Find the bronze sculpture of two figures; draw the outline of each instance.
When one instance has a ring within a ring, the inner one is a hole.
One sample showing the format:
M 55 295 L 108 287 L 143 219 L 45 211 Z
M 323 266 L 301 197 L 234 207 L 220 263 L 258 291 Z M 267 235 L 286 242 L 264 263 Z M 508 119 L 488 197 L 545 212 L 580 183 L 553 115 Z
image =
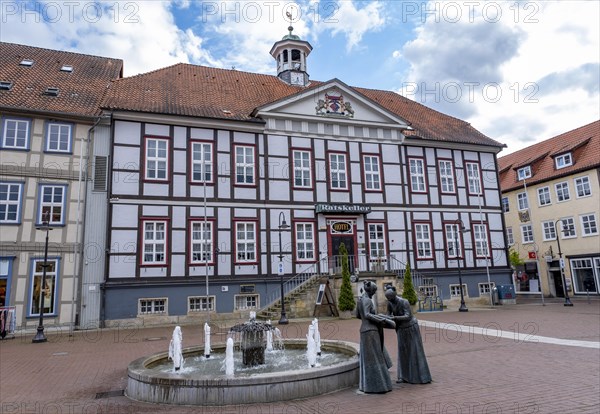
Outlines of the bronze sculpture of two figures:
M 364 293 L 359 299 L 357 306 L 357 317 L 362 321 L 360 329 L 360 359 L 359 390 L 366 393 L 384 393 L 392 390 L 392 381 L 388 370 L 393 365 L 390 357 L 384 345 L 384 336 L 383 329 L 395 329 L 398 341 L 397 382 L 406 382 L 416 384 L 427 383 L 431 382 L 431 377 L 424 352 L 418 323 L 412 312 L 408 301 L 398 296 L 394 288 L 386 290 L 385 295 L 388 302 L 388 315 L 377 314 L 372 298 L 378 289 L 374 282 L 368 281 L 364 283 Z

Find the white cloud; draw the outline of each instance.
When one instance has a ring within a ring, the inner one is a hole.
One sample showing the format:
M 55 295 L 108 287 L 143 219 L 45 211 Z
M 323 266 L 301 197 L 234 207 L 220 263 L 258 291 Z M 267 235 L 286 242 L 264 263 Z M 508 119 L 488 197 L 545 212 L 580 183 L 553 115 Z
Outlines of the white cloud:
M 315 25 L 319 32 L 330 30 L 333 35 L 343 34 L 346 38 L 346 49 L 348 52 L 359 46 L 363 36 L 368 32 L 381 30 L 387 21 L 384 15 L 384 6 L 383 2 L 377 1 L 368 3 L 365 7 L 358 9 L 355 1 L 340 1 L 336 4 L 322 1 L 321 3 L 326 15 L 324 19 L 320 19 Z
M 405 44 L 401 55 L 411 63 L 406 78 L 409 82 L 398 87 L 400 92 L 433 108 L 468 121 L 485 134 L 508 145 L 507 153 L 578 127 L 600 118 L 600 107 L 598 71 L 600 43 L 597 17 L 600 13 L 598 2 L 558 2 L 493 2 L 495 6 L 502 7 L 500 16 L 495 14 L 496 10 L 472 9 L 473 14 L 463 12 L 460 22 L 443 15 L 443 10 L 431 15 L 416 29 L 416 38 Z M 440 2 L 429 2 L 428 9 L 433 10 Z
M 208 51 L 202 48 L 202 39 L 189 32 L 182 31 L 175 25 L 170 3 L 159 1 L 117 2 L 101 3 L 55 2 L 36 2 L 33 9 L 21 4 L 14 13 L 3 6 L 2 27 L 2 41 L 33 45 L 41 47 L 124 59 L 125 76 L 129 76 L 182 62 L 190 62 L 212 64 L 216 63 Z
M 395 59 L 398 59 L 402 57 L 402 55 L 401 51 L 397 50 L 396 50 L 392 53 L 392 57 Z

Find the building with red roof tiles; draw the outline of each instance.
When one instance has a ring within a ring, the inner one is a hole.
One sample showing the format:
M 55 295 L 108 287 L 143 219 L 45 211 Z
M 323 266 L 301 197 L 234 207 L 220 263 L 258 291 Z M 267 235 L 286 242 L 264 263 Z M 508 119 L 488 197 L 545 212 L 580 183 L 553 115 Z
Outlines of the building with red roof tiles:
M 49 325 L 75 324 L 82 306 L 99 309 L 100 303 L 82 303 L 80 292 L 84 270 L 83 245 L 85 210 L 89 207 L 87 189 L 88 165 L 93 166 L 93 156 L 103 144 L 108 154 L 109 127 L 100 124 L 102 110 L 100 104 L 113 81 L 121 76 L 123 64 L 122 60 L 0 42 L 0 223 L 2 230 L 0 241 L 0 307 L 6 307 L 15 325 L 25 328 L 38 327 L 40 314 Z M 48 254 L 45 254 L 45 237 L 48 233 Z M 105 196 L 98 204 L 106 206 Z
M 500 158 L 498 162 L 508 243 L 524 263 L 515 269 L 513 280 L 516 291 L 522 295 L 539 294 L 564 297 L 567 304 L 569 294 L 598 294 L 600 290 L 600 234 L 598 230 L 598 221 L 600 217 L 600 121 L 595 121 Z
M 315 305 L 320 284 L 338 286 L 341 267 L 340 245 L 346 246 L 357 295 L 363 280 L 373 279 L 380 287 L 379 305 L 384 312 L 384 286 L 395 285 L 401 290 L 405 265 L 410 264 L 421 298 L 442 298 L 451 307 L 458 307 L 462 295 L 466 304 L 478 301 L 489 304 L 493 286 L 511 284 L 504 233 L 496 155 L 505 146 L 481 133 L 467 123 L 390 92 L 350 86 L 340 80 L 316 81 L 309 78 L 311 45 L 290 33 L 272 47 L 276 76 L 185 64 L 179 64 L 113 82 L 100 106 L 112 120 L 111 170 L 108 191 L 107 251 L 101 323 L 191 321 L 208 318 L 246 317 L 251 310 L 271 319 L 311 316 L 322 308 Z M 281 295 L 287 296 L 287 310 L 281 306 Z M 335 313 L 335 308 L 327 307 L 323 312 Z

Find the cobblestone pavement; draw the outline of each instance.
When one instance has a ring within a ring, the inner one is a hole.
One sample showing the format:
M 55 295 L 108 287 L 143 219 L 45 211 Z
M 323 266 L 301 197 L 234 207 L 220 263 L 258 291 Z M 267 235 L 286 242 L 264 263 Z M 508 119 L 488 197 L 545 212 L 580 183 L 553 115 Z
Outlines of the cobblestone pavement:
M 409 414 L 498 413 L 530 414 L 537 413 L 600 413 L 600 299 L 575 298 L 573 308 L 564 307 L 561 301 L 546 301 L 545 307 L 537 300 L 529 300 L 522 304 L 487 308 L 472 308 L 465 312 L 449 309 L 442 312 L 418 314 L 426 353 L 434 382 L 426 385 L 395 384 L 392 392 L 385 394 L 361 394 L 354 388 L 308 399 L 265 404 L 216 407 L 197 407 L 156 405 L 133 401 L 124 396 L 127 364 L 139 357 L 167 350 L 173 326 L 144 328 L 129 325 L 116 329 L 85 331 L 48 333 L 48 343 L 31 344 L 32 333 L 17 334 L 15 339 L 0 341 L 0 413 L 221 413 L 225 414 L 326 413 L 405 413 Z M 359 320 L 323 319 L 319 322 L 322 338 L 359 341 Z M 203 326 L 183 326 L 184 346 L 203 344 Z M 305 337 L 310 320 L 293 321 L 281 329 L 286 337 Z M 386 331 L 386 346 L 395 360 L 396 338 L 392 331 Z M 224 340 L 225 327 L 214 326 L 213 343 Z M 574 340 L 573 345 L 556 344 L 538 337 Z M 395 380 L 396 371 L 393 366 L 390 373 Z

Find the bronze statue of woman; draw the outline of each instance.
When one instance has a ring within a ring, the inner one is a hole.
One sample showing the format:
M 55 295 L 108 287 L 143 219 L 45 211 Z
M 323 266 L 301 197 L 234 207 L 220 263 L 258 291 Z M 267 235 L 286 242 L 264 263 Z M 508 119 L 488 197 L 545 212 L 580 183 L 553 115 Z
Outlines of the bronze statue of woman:
M 360 331 L 359 378 L 359 390 L 366 393 L 384 393 L 392 390 L 392 381 L 388 370 L 392 365 L 391 359 L 384 346 L 383 337 L 383 327 L 394 328 L 395 324 L 392 320 L 384 315 L 377 314 L 372 298 L 378 288 L 374 282 L 368 281 L 364 283 L 364 293 L 360 298 L 357 305 L 357 317 L 362 320 Z
M 386 290 L 385 295 L 388 302 L 388 315 L 392 316 L 396 324 L 396 328 L 398 347 L 398 352 L 397 383 L 405 382 L 416 384 L 430 383 L 432 380 L 428 365 L 424 351 L 419 327 L 417 319 L 413 315 L 409 301 L 397 295 L 394 287 Z

